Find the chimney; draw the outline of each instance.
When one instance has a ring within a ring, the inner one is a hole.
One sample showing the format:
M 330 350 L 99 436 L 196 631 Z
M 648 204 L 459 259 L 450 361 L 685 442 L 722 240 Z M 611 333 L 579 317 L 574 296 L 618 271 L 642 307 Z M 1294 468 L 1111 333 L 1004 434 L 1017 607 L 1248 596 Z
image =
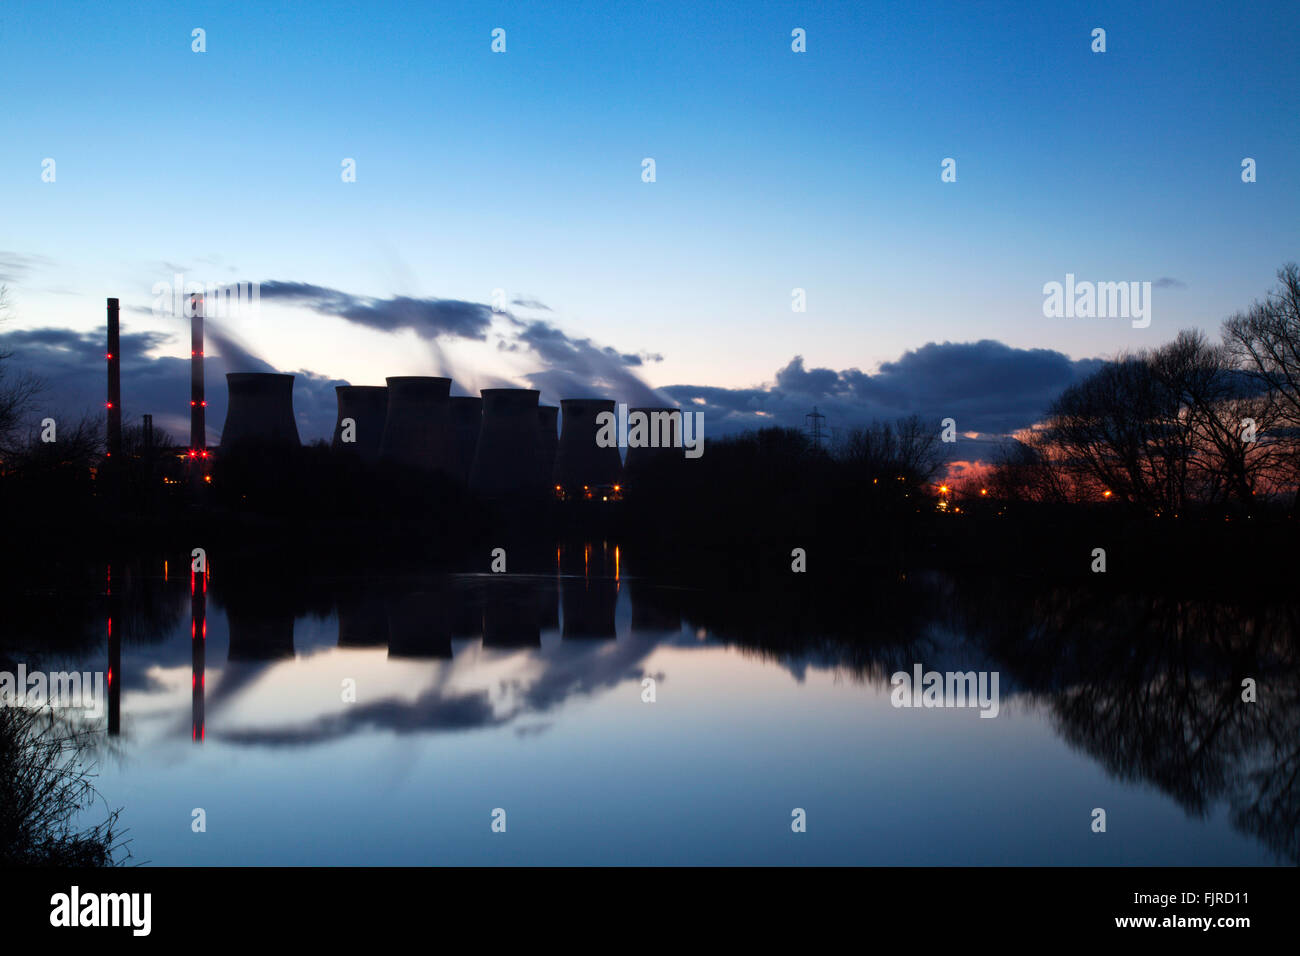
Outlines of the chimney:
M 227 417 L 222 432 L 220 447 L 223 451 L 242 444 L 295 448 L 300 446 L 292 403 L 293 375 L 272 373 L 227 373 L 228 393 Z
M 622 464 L 617 443 L 601 448 L 596 442 L 598 427 L 596 419 L 601 412 L 615 413 L 615 401 L 595 398 L 562 399 L 562 428 L 557 451 L 554 484 L 561 486 L 567 495 L 581 497 L 585 487 L 593 491 L 603 486 L 611 488 L 622 481 Z
M 336 386 L 338 414 L 333 436 L 332 449 L 336 452 L 352 452 L 359 456 L 363 462 L 372 463 L 378 460 L 387 414 L 388 388 L 379 386 Z M 352 431 L 353 442 L 343 442 L 343 420 L 350 417 L 354 424 Z
M 539 459 L 540 481 L 548 494 L 554 490 L 554 470 L 558 444 L 558 434 L 557 429 L 559 408 L 555 406 L 539 406 L 538 411 L 539 439 Z
M 467 397 L 455 396 L 450 399 L 451 423 L 459 477 L 462 482 L 468 483 L 481 431 L 483 414 L 483 401 L 481 397 Z
M 117 459 L 121 457 L 121 421 L 119 300 L 115 298 L 107 298 L 107 351 L 106 355 L 108 379 L 107 386 L 107 457 Z
M 439 470 L 454 472 L 449 403 L 450 378 L 407 376 L 387 378 L 388 396 L 386 416 L 380 447 L 380 457 L 412 467 L 431 472 Z
M 546 490 L 539 480 L 538 459 L 539 434 L 537 401 L 540 393 L 536 390 L 508 388 L 481 389 L 483 404 L 483 421 L 470 478 L 470 487 L 477 494 L 487 497 L 509 496 L 518 497 L 538 497 Z
M 204 366 L 204 301 L 202 295 L 192 294 L 190 301 L 191 325 L 191 430 L 190 443 L 191 457 L 204 457 L 207 448 L 206 441 L 206 412 Z

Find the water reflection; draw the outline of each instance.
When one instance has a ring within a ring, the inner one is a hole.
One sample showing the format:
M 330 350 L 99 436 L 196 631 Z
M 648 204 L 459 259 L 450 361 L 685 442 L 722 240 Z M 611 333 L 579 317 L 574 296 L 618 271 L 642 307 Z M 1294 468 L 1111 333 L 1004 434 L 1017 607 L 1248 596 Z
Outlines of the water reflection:
M 20 595 L 14 619 L 25 623 L 0 642 L 0 666 L 13 670 L 11 661 L 91 661 L 108 669 L 108 732 L 132 736 L 132 713 L 147 715 L 172 693 L 166 674 L 190 670 L 189 736 L 238 747 L 309 748 L 376 731 L 425 736 L 497 727 L 535 734 L 565 704 L 652 676 L 646 660 L 659 649 L 728 648 L 804 680 L 810 669 L 830 669 L 876 694 L 888 694 L 890 675 L 919 661 L 934 670 L 997 670 L 1004 703 L 1045 714 L 1061 739 L 1116 779 L 1155 786 L 1194 820 L 1226 807 L 1234 827 L 1258 840 L 1280 859 L 1300 863 L 1300 804 L 1295 787 L 1300 768 L 1300 606 L 1290 601 L 1119 592 L 911 574 L 834 589 L 807 586 L 740 592 L 661 584 L 629 573 L 622 549 L 605 541 L 563 545 L 527 573 L 373 575 L 330 579 L 244 563 L 214 577 L 149 574 L 137 563 L 116 561 L 99 595 L 65 596 L 56 614 L 44 591 Z M 233 706 L 260 684 L 293 686 L 288 664 L 332 656 L 355 662 L 346 673 L 365 673 L 368 691 L 359 701 L 295 715 L 288 706 L 232 720 Z M 1259 687 L 1257 703 L 1242 702 L 1242 682 L 1249 678 Z

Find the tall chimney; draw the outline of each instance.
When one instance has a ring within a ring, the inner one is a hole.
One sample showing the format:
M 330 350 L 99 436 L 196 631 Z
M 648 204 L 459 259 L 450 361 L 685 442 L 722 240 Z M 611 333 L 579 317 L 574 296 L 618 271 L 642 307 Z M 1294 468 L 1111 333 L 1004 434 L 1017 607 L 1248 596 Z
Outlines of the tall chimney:
M 193 456 L 202 456 L 206 449 L 206 425 L 205 421 L 206 403 L 204 396 L 204 301 L 202 295 L 192 294 L 190 302 L 190 309 L 192 318 L 191 333 L 191 429 L 190 448 Z
M 118 298 L 107 298 L 107 370 L 108 374 L 107 393 L 107 456 L 113 458 L 120 458 L 121 448 L 121 412 L 119 302 Z

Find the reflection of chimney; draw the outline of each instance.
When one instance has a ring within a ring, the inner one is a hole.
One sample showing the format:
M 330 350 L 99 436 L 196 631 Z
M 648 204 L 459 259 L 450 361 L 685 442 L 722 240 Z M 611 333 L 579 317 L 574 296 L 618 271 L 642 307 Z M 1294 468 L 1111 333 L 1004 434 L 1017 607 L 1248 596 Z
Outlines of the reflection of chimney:
M 108 600 L 107 638 L 108 650 L 107 690 L 108 698 L 107 730 L 110 736 L 120 735 L 121 671 L 121 599 L 113 593 L 112 582 L 112 563 L 107 566 L 106 579 L 106 592 Z M 118 626 L 114 626 L 115 618 Z
M 206 572 L 195 572 L 191 571 L 192 649 L 192 740 L 196 743 L 202 743 L 205 738 L 205 674 L 206 652 L 206 591 L 207 577 Z
M 190 301 L 191 321 L 191 425 L 190 450 L 201 457 L 206 448 L 206 411 L 204 369 L 204 301 L 201 295 L 193 294 Z
M 292 395 L 294 376 L 290 374 L 258 373 L 227 373 L 228 391 L 228 405 L 226 421 L 222 431 L 221 448 L 226 449 L 241 443 L 290 447 L 300 447 L 300 442 L 293 413 Z
M 387 414 L 388 388 L 380 386 L 336 386 L 338 414 L 333 437 L 332 447 L 335 452 L 355 452 L 361 460 L 370 463 L 378 459 Z M 353 420 L 352 435 L 354 442 L 343 442 L 343 421 L 348 418 Z
M 380 450 L 381 457 L 412 467 L 431 472 L 438 470 L 453 470 L 449 402 L 450 378 L 422 376 L 387 377 L 388 397 L 387 410 Z
M 120 359 L 119 300 L 115 298 L 107 298 L 107 369 L 108 375 L 106 408 L 107 412 L 107 457 L 119 458 L 121 453 L 121 420 Z
M 483 401 L 483 422 L 470 479 L 471 487 L 475 493 L 486 496 L 536 497 L 545 490 L 538 480 L 537 456 L 539 439 L 537 390 L 508 388 L 481 389 Z
M 559 441 L 555 470 L 555 484 L 561 485 L 568 494 L 580 494 L 584 485 L 593 488 L 604 485 L 612 486 L 621 480 L 622 465 L 617 444 L 602 448 L 596 441 L 598 431 L 597 416 L 602 412 L 615 413 L 615 401 L 589 398 L 561 400 L 562 429 Z

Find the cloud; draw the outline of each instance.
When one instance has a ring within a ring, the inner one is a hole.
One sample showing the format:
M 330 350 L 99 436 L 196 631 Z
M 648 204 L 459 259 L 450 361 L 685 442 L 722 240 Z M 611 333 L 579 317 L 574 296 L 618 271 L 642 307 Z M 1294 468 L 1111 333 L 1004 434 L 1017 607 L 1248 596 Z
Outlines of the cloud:
M 485 340 L 492 320 L 492 310 L 488 305 L 457 300 L 398 296 L 385 299 L 359 296 L 326 287 L 298 282 L 270 281 L 259 284 L 262 299 L 287 302 L 303 306 L 321 314 L 340 317 L 362 325 L 388 332 L 411 329 L 423 338 L 431 340 L 443 337 Z
M 979 439 L 962 438 L 953 449 L 968 457 L 1003 437 L 1040 419 L 1050 402 L 1066 387 L 1101 365 L 1100 359 L 1072 360 L 1062 353 L 1044 349 L 1017 349 L 991 339 L 967 343 L 929 343 L 879 367 L 874 374 L 855 369 L 807 368 L 799 355 L 777 371 L 774 384 L 739 389 L 684 385 L 668 386 L 660 389 L 684 407 L 704 412 L 712 435 L 769 425 L 804 427 L 803 417 L 816 405 L 831 428 L 842 428 L 914 414 L 936 422 L 945 417 L 955 418 L 959 433 L 978 432 Z
M 553 311 L 548 306 L 536 299 L 524 297 L 518 297 L 512 300 L 511 304 L 526 309 L 538 311 Z
M 1178 279 L 1170 277 L 1162 277 L 1154 281 L 1153 287 L 1158 289 L 1173 288 L 1181 289 L 1187 287 L 1186 283 Z
M 4 337 L 4 346 L 14 353 L 14 364 L 37 375 L 45 385 L 35 407 L 37 419 L 49 415 L 65 422 L 79 419 L 84 413 L 103 413 L 106 389 L 103 333 L 51 328 L 12 331 Z M 165 430 L 179 445 L 189 441 L 190 359 L 151 354 L 176 338 L 172 334 L 158 331 L 134 332 L 125 327 L 121 335 L 123 413 L 128 422 L 136 421 L 142 413 L 152 413 L 156 427 Z M 334 386 L 349 383 L 305 370 L 295 372 L 293 402 L 300 436 L 304 442 L 331 436 L 337 413 Z M 227 340 L 218 345 L 223 354 L 209 354 L 206 365 L 208 444 L 217 444 L 226 413 L 227 397 L 224 374 L 229 371 L 274 371 L 271 367 Z M 215 341 L 223 338 L 209 322 L 207 332 Z
M 0 250 L 0 282 L 17 282 L 21 281 L 34 270 L 46 268 L 52 265 L 53 261 L 46 257 L 38 255 L 25 255 L 9 251 Z
M 573 338 L 549 322 L 539 320 L 526 322 L 514 321 L 518 329 L 505 349 L 514 351 L 521 347 L 528 349 L 543 362 L 545 369 L 525 376 L 531 386 L 543 391 L 543 400 L 595 396 L 615 399 L 635 405 L 662 405 L 671 403 L 633 372 L 633 368 L 642 364 L 642 358 L 636 354 L 621 353 L 610 347 L 599 346 L 588 338 Z

